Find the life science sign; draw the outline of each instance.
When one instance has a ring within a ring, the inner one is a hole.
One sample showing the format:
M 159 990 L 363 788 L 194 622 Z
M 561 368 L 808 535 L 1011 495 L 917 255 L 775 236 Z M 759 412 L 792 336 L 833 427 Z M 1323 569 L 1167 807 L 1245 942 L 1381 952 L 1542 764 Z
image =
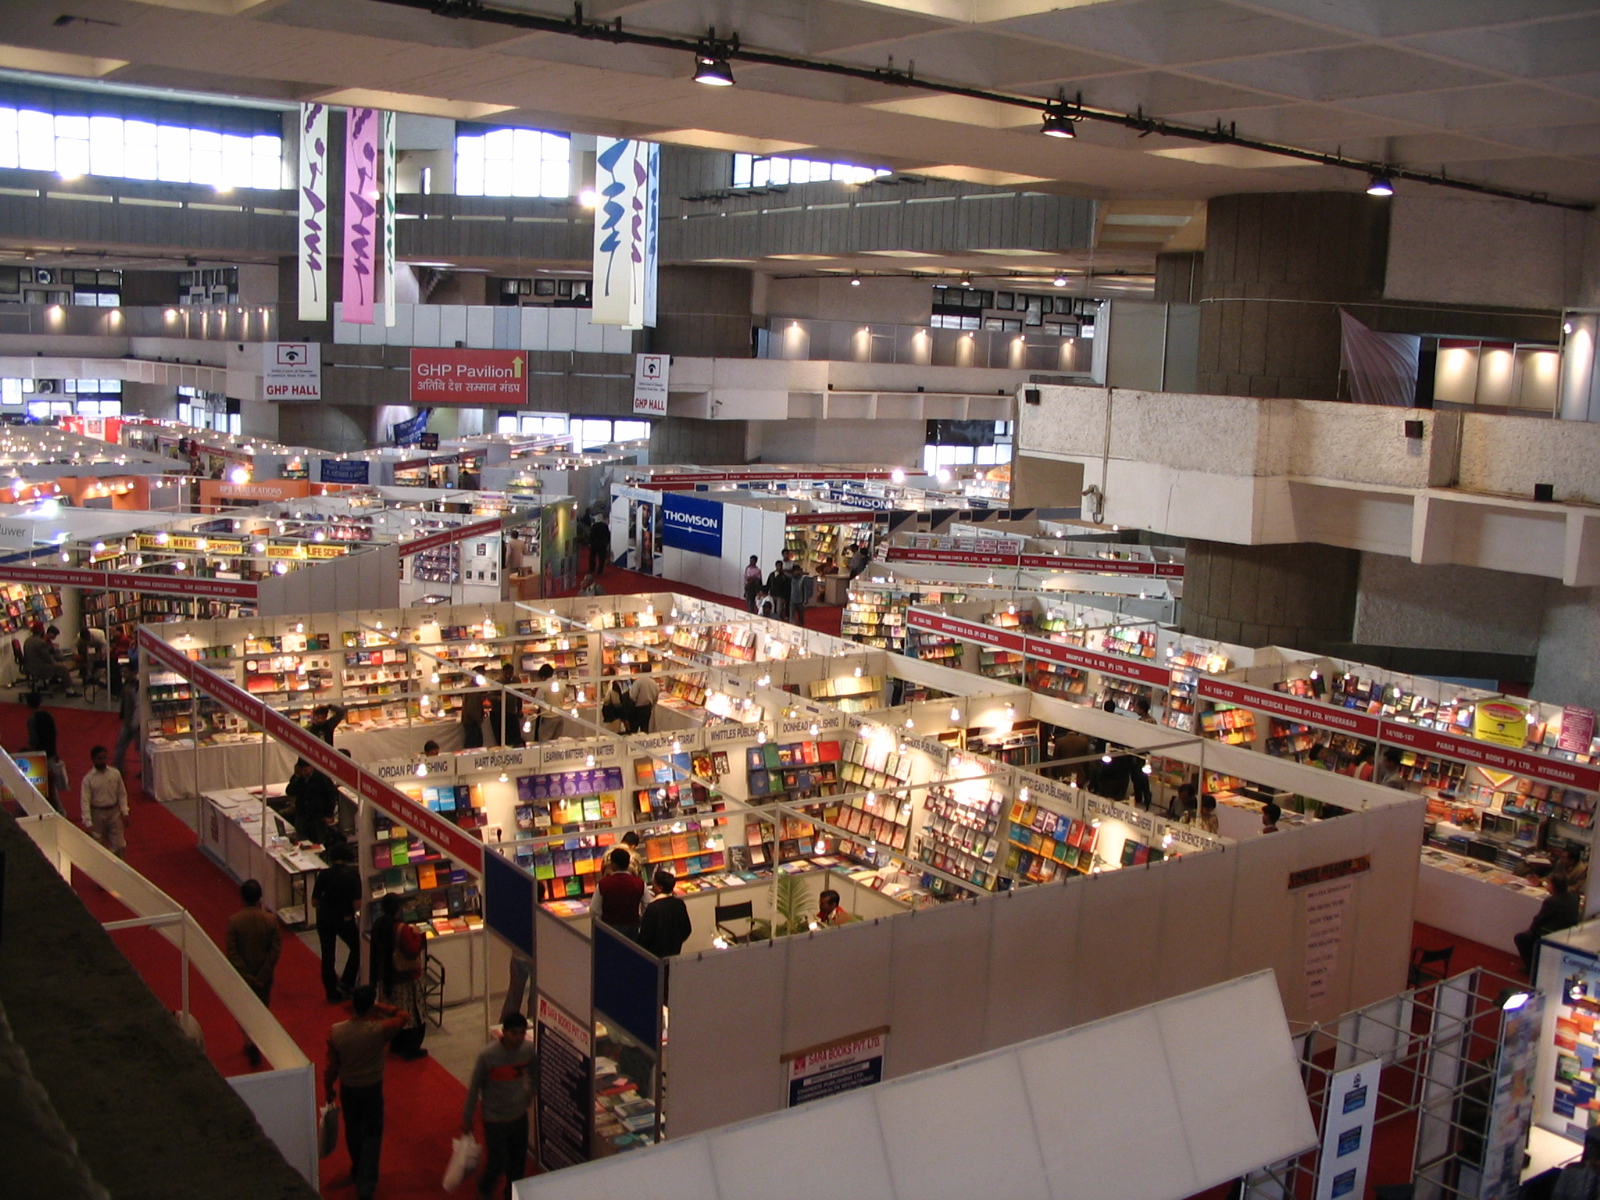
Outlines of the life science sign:
M 722 557 L 722 535 L 723 505 L 719 502 L 702 499 L 692 495 L 668 492 L 662 496 L 662 544 L 667 547 L 718 558 Z

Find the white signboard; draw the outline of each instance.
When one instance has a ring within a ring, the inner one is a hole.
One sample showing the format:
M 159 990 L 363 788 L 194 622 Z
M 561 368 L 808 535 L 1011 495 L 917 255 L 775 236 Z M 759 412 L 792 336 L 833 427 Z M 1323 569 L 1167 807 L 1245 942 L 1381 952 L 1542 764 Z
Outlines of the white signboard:
M 305 102 L 300 109 L 299 189 L 297 255 L 299 265 L 298 316 L 301 321 L 326 321 L 328 317 L 328 283 L 329 225 L 327 209 L 328 143 L 328 113 L 325 104 Z
M 633 400 L 633 413 L 659 417 L 667 416 L 667 405 L 670 356 L 662 354 L 637 354 L 636 359 L 636 369 Z
M 789 1107 L 839 1094 L 843 1092 L 881 1082 L 888 1028 L 884 1027 L 845 1039 L 806 1050 L 784 1058 Z
M 1348 1068 L 1335 1074 L 1330 1082 L 1324 1117 L 1323 1139 L 1314 1200 L 1360 1200 L 1364 1195 L 1378 1092 L 1380 1061 L 1372 1060 Z
M 601 137 L 596 139 L 596 206 L 594 228 L 591 324 L 617 325 L 632 329 L 644 327 L 656 292 L 651 276 L 657 266 L 654 236 L 658 229 L 658 215 L 653 209 L 659 202 L 659 155 L 650 143 Z
M 308 342 L 268 342 L 263 344 L 263 399 L 285 401 L 317 401 L 322 399 L 321 382 L 320 344 Z
M 1308 1000 L 1315 1005 L 1326 997 L 1329 984 L 1336 969 L 1344 939 L 1344 918 L 1353 890 L 1353 880 L 1346 879 L 1323 887 L 1308 889 L 1305 894 L 1306 931 L 1305 936 L 1305 972 Z

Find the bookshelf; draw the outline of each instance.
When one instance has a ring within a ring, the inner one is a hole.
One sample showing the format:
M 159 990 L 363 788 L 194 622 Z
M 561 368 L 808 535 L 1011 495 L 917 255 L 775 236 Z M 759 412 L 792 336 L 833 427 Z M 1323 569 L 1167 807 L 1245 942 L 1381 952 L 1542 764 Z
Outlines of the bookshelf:
M 973 889 L 995 891 L 999 874 L 995 865 L 1002 848 L 1001 822 L 1005 800 L 995 789 L 967 782 L 959 785 L 929 784 L 924 803 L 924 824 L 917 840 L 917 860 L 970 884 Z M 953 884 L 929 873 L 922 882 L 933 895 L 954 894 Z
M 1008 877 L 1036 883 L 1049 882 L 1067 873 L 1088 874 L 1096 864 L 1095 854 L 1099 831 L 1098 824 L 1058 814 L 1042 805 L 1019 799 L 1011 805 L 1007 834 L 1008 847 L 1003 866 Z

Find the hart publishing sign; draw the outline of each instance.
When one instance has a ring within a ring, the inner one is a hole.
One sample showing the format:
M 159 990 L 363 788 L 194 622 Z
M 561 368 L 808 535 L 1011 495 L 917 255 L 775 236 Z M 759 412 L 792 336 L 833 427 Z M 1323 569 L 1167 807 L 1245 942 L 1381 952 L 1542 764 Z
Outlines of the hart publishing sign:
M 724 506 L 720 503 L 681 493 L 664 493 L 662 499 L 663 546 L 719 558 L 722 554 L 722 525 Z
M 263 366 L 262 395 L 265 400 L 316 401 L 321 399 L 321 368 L 319 344 L 310 342 L 269 342 L 263 344 Z
M 524 351 L 509 350 L 413 348 L 410 352 L 410 394 L 412 403 L 417 405 L 462 404 L 516 408 L 525 406 L 527 395 L 527 360 Z

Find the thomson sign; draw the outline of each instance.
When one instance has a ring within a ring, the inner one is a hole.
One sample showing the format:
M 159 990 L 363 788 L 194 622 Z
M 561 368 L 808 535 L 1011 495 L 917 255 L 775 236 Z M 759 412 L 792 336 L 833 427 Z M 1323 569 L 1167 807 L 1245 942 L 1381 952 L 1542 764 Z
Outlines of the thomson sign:
M 722 557 L 722 527 L 724 507 L 721 503 L 700 498 L 691 494 L 668 492 L 662 496 L 663 546 L 718 558 Z

